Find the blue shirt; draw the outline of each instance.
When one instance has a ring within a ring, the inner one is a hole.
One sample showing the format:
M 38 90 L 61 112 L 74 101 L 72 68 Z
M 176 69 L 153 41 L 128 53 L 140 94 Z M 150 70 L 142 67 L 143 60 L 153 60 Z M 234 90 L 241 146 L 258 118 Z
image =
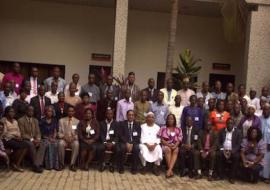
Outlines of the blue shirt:
M 192 117 L 193 122 L 193 126 L 198 128 L 199 129 L 203 129 L 204 120 L 203 117 L 203 113 L 202 109 L 196 106 L 197 107 L 194 107 L 188 106 L 184 108 L 181 119 L 181 127 L 184 128 L 186 127 L 186 119 L 188 116 Z
M 155 123 L 160 126 L 160 127 L 165 125 L 166 123 L 166 119 L 169 113 L 169 111 L 168 106 L 162 103 L 163 104 L 158 104 L 158 102 L 156 102 L 151 105 L 151 112 L 153 112 L 155 116 Z

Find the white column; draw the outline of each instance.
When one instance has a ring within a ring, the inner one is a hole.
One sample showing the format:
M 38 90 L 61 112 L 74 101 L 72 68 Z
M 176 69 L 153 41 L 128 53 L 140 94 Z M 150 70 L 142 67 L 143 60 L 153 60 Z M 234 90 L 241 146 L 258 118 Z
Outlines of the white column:
M 129 1 L 127 0 L 116 0 L 116 5 L 115 24 L 115 30 L 114 43 L 113 62 L 113 75 L 116 77 L 123 75 L 124 75 L 125 71 L 126 53 L 127 30 L 128 18 L 128 5 Z

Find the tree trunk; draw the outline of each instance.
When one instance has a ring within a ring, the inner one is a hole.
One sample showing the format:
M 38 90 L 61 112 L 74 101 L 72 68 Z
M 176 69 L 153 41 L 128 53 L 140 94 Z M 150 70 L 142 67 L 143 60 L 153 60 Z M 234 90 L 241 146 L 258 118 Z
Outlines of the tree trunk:
M 180 0 L 171 0 L 172 9 L 171 10 L 171 16 L 169 32 L 169 38 L 167 50 L 166 67 L 165 84 L 166 87 L 166 81 L 167 79 L 172 77 L 173 65 L 174 56 L 175 50 L 176 34 L 177 28 L 178 10 L 179 9 L 178 5 L 178 1 Z

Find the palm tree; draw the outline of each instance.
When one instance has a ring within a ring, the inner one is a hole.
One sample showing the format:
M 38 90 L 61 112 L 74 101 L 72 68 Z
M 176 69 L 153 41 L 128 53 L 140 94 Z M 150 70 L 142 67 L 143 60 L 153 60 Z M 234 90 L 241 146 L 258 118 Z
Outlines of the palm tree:
M 174 56 L 175 50 L 176 34 L 177 28 L 178 10 L 179 9 L 178 4 L 178 0 L 171 0 L 172 9 L 171 10 L 171 16 L 169 32 L 169 38 L 167 50 L 166 68 L 165 81 L 165 86 L 166 84 L 167 79 L 172 77 L 173 65 Z

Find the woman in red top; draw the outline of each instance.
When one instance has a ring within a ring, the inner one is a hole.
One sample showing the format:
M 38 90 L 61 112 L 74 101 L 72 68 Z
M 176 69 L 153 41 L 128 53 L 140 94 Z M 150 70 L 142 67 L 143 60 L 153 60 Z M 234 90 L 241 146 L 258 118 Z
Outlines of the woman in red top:
M 211 121 L 213 126 L 213 130 L 217 132 L 224 128 L 226 128 L 226 122 L 230 115 L 229 113 L 225 111 L 225 101 L 223 100 L 218 100 L 216 105 L 217 109 L 211 112 L 209 116 L 209 120 Z

